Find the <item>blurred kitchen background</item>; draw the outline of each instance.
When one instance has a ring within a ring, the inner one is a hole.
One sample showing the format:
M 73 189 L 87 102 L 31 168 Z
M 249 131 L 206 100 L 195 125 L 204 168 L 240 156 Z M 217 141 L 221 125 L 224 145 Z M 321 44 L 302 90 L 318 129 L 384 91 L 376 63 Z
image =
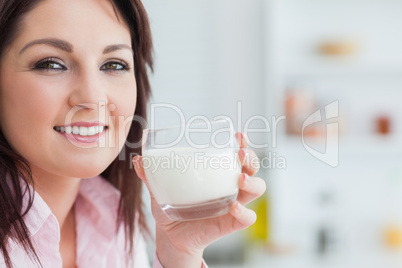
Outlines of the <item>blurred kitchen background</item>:
M 253 227 L 224 238 L 207 248 L 204 257 L 211 268 L 237 267 L 258 268 L 272 267 L 281 268 L 349 267 L 384 268 L 402 267 L 402 9 L 402 0 L 165 0 L 161 1 L 143 0 L 149 15 L 154 38 L 155 56 L 155 69 L 152 78 L 153 95 L 151 104 L 171 104 L 177 106 L 187 118 L 200 114 L 211 119 L 223 114 L 231 117 L 237 128 L 243 130 L 245 126 L 261 131 L 251 131 L 248 136 L 263 164 L 258 175 L 266 180 L 268 188 L 266 194 L 249 205 L 257 211 L 258 221 Z M 159 127 L 178 123 L 179 113 L 172 109 L 154 106 L 152 124 Z M 318 116 L 318 120 L 302 125 L 311 114 Z M 154 245 L 150 242 L 151 257 Z M 264 148 L 257 148 L 263 144 L 269 144 Z

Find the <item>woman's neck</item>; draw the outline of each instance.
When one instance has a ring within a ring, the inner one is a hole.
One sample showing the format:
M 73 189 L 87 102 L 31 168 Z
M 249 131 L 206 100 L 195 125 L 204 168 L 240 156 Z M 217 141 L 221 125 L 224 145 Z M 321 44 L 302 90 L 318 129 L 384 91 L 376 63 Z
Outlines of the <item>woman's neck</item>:
M 60 226 L 60 230 L 63 231 L 63 227 L 67 217 L 69 214 L 73 213 L 73 206 L 79 191 L 80 184 L 82 179 L 80 178 L 63 177 L 51 175 L 47 173 L 35 170 L 33 170 L 33 175 L 35 191 L 39 194 L 49 207 L 58 220 Z

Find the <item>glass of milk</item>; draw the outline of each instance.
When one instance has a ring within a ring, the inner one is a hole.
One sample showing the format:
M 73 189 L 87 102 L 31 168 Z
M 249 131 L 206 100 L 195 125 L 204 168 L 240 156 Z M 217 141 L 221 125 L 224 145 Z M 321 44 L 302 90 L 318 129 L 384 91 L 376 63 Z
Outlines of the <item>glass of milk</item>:
M 188 124 L 160 129 L 144 129 L 142 151 L 144 168 L 149 187 L 157 202 L 168 217 L 173 220 L 191 220 L 214 217 L 228 213 L 233 202 L 237 198 L 239 177 L 241 173 L 241 167 L 238 155 L 239 146 L 235 134 L 232 122 L 228 120 L 211 121 L 201 120 L 202 122 L 189 121 Z

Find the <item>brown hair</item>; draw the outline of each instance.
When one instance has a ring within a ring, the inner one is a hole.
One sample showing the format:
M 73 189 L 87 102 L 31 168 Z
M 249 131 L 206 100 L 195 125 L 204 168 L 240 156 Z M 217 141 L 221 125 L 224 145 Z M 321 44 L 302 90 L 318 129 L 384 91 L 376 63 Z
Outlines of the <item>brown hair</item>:
M 12 149 L 0 129 L 0 256 L 2 255 L 8 268 L 12 267 L 11 259 L 7 250 L 8 242 L 11 238 L 20 243 L 32 260 L 41 263 L 31 242 L 29 232 L 23 220 L 24 215 L 28 213 L 33 203 L 33 193 L 27 190 L 29 184 L 34 185 L 29 163 Z M 126 245 L 131 253 L 133 246 L 133 241 L 136 217 L 141 231 L 148 231 L 142 209 L 143 202 L 141 198 L 142 184 L 131 165 L 131 157 L 135 154 L 141 154 L 141 147 L 133 148 L 127 144 L 133 144 L 141 139 L 142 131 L 141 125 L 133 123 L 130 128 L 126 144 L 118 156 L 101 175 L 119 190 L 121 194 L 118 211 L 117 226 L 123 224 L 126 237 Z M 134 53 L 134 65 L 137 88 L 137 98 L 135 115 L 146 119 L 146 107 L 150 94 L 150 85 L 148 77 L 148 69 L 152 70 L 153 63 L 152 56 L 152 41 L 148 18 L 145 10 L 140 0 L 111 0 L 116 13 L 117 11 L 130 28 L 131 40 Z M 0 58 L 18 34 L 20 30 L 20 23 L 24 15 L 35 7 L 42 0 L 0 0 Z M 28 195 L 28 205 L 22 212 L 22 202 L 24 195 Z

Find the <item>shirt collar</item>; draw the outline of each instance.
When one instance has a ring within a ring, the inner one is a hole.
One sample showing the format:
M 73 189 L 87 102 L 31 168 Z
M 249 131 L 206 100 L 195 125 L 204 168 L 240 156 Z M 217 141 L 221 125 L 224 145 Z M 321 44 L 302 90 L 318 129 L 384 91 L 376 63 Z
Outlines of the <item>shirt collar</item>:
M 86 218 L 83 220 L 98 229 L 99 233 L 103 234 L 105 238 L 112 239 L 116 230 L 116 219 L 120 196 L 119 191 L 107 181 L 100 176 L 97 176 L 92 178 L 84 179 L 81 182 L 78 195 L 74 204 L 77 224 L 80 218 Z M 33 195 L 33 203 L 29 211 L 24 217 L 24 221 L 31 235 L 32 236 L 36 234 L 43 225 L 46 220 L 50 217 L 56 220 L 56 218 L 49 207 L 39 194 L 33 190 L 31 186 L 27 186 Z M 26 193 L 23 198 L 23 212 L 28 204 L 29 193 Z M 60 230 L 59 223 L 55 220 L 58 231 L 58 237 L 60 237 Z
M 97 177 L 82 180 L 77 198 L 75 204 L 75 208 L 77 228 L 79 228 L 80 220 L 84 219 L 87 224 L 89 220 L 90 225 L 95 228 L 98 234 L 102 235 L 109 240 L 114 238 L 116 230 L 116 222 L 120 196 L 120 192 L 110 183 L 98 175 Z

